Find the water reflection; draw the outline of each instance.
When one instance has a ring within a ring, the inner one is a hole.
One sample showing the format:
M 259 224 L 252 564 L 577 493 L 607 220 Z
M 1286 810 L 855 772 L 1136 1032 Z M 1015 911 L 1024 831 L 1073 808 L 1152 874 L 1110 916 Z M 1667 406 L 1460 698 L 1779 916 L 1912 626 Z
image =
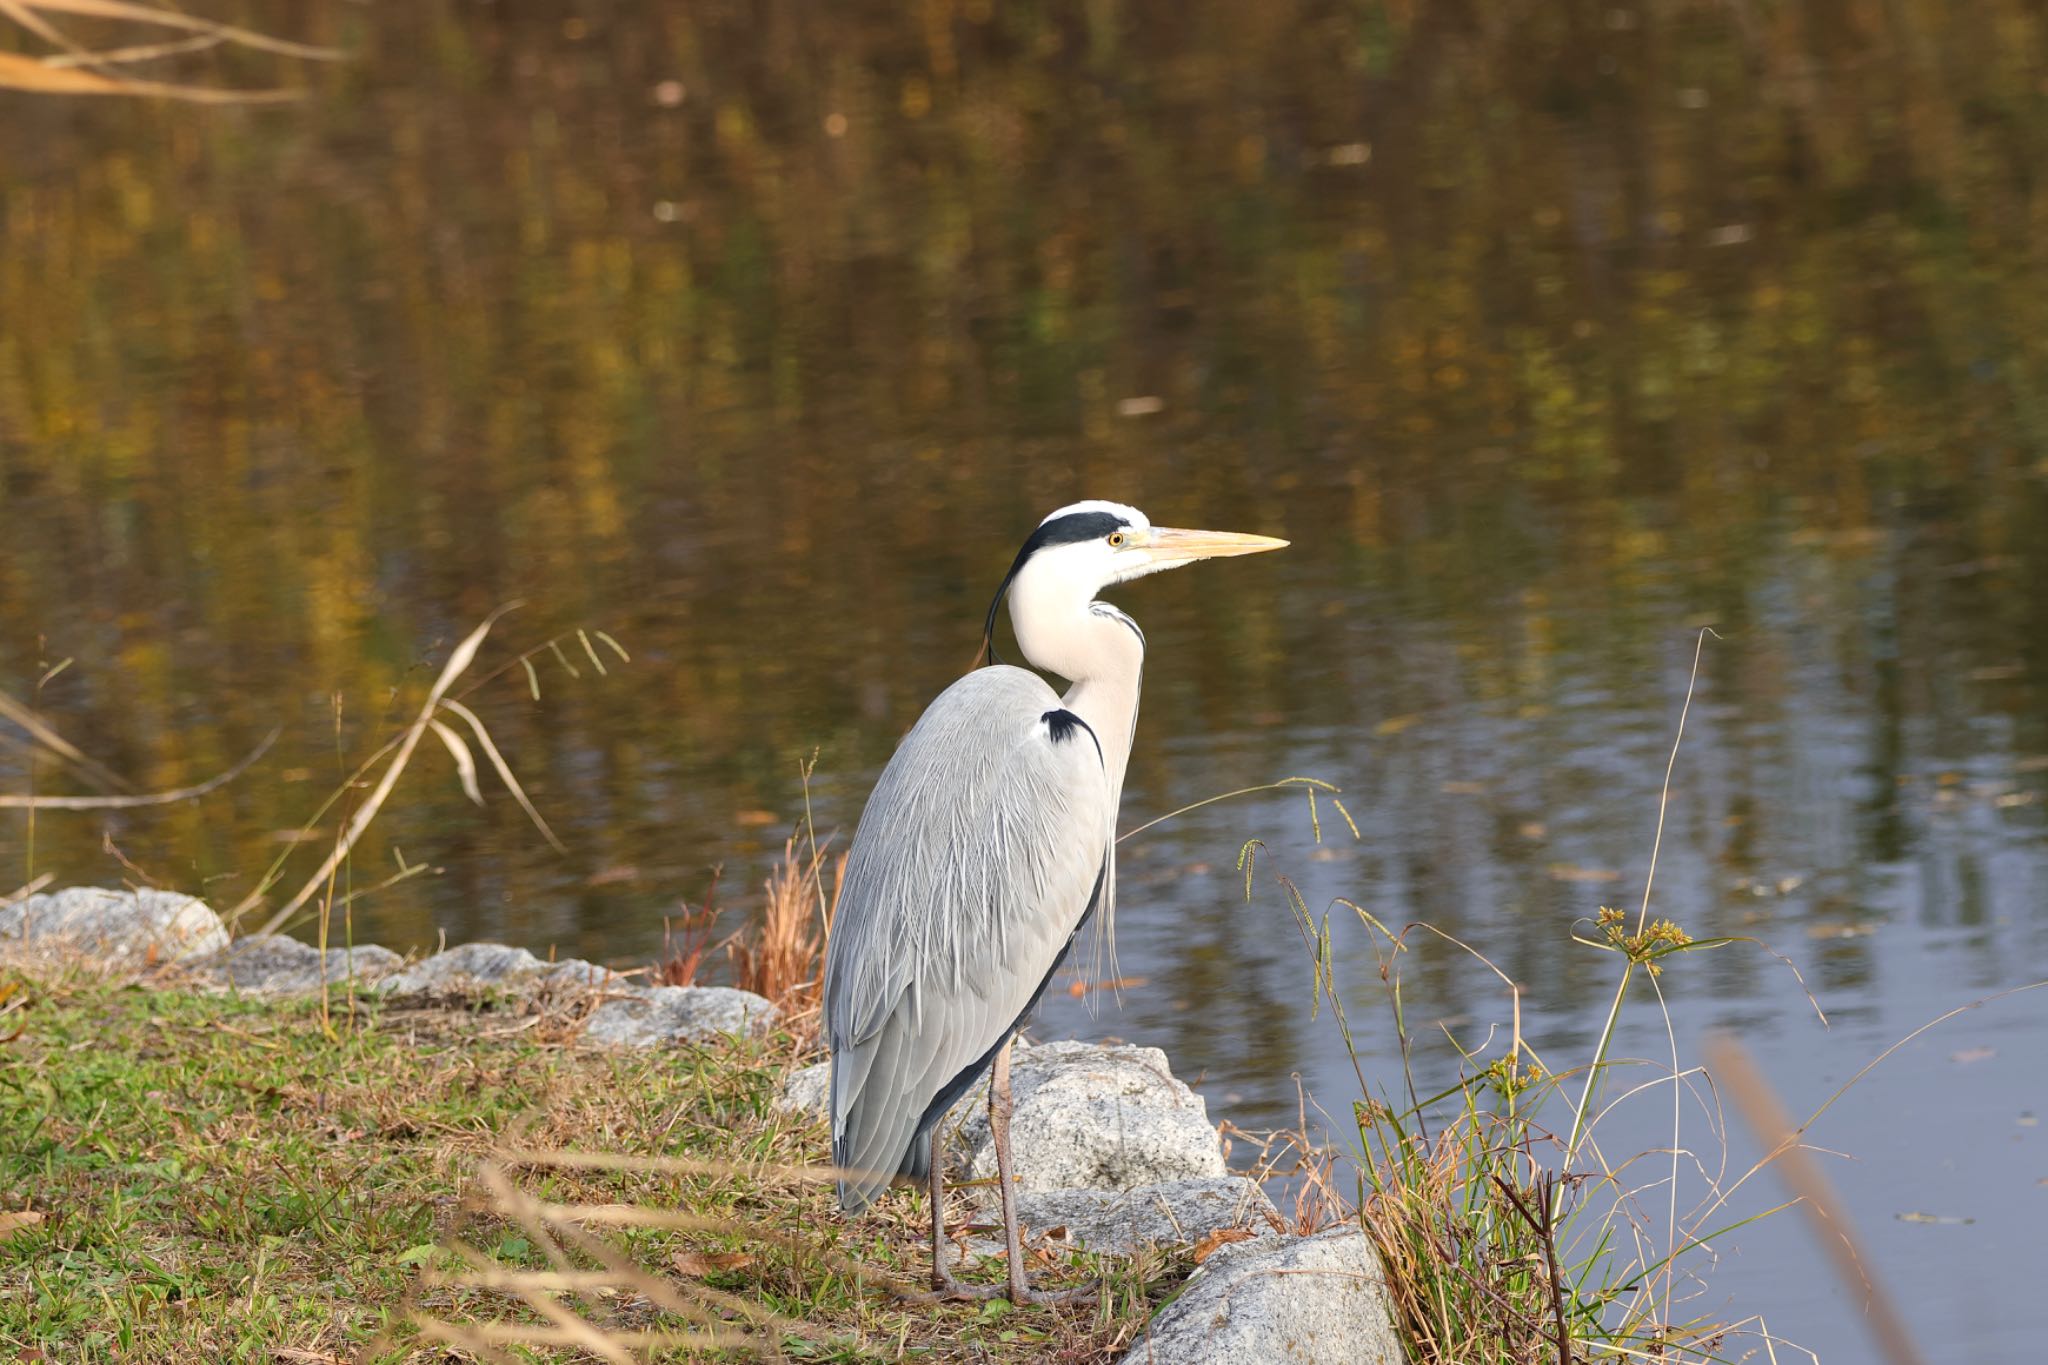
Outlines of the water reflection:
M 359 51 L 304 108 L 255 112 L 12 101 L 0 133 L 0 498 L 0 688 L 26 696 L 44 660 L 75 659 L 42 698 L 58 728 L 142 787 L 197 781 L 285 724 L 263 772 L 199 806 L 38 824 L 33 863 L 70 880 L 118 880 L 101 828 L 151 877 L 232 901 L 426 684 L 450 644 L 500 601 L 527 600 L 500 636 L 525 645 L 577 624 L 609 629 L 635 656 L 606 678 L 543 660 L 539 703 L 516 670 L 474 698 L 573 852 L 555 858 L 504 801 L 474 812 L 444 773 L 421 769 L 363 850 L 361 878 L 403 853 L 441 869 L 363 902 L 361 932 L 399 945 L 485 934 L 632 962 L 716 863 L 743 889 L 802 805 L 796 765 L 816 746 L 819 820 L 843 829 L 900 731 L 973 653 L 980 611 L 1022 528 L 1076 495 L 1119 496 L 1168 522 L 1266 529 L 1296 543 L 1252 572 L 1179 574 L 1123 593 L 1155 651 L 1127 799 L 1131 823 L 1214 791 L 1303 771 L 1341 782 L 1363 837 L 1313 845 L 1299 797 L 1205 809 L 1134 843 L 1122 962 L 1150 982 L 1094 1016 L 1060 996 L 1047 1026 L 1161 1039 L 1254 1124 L 1293 1114 L 1297 1070 L 1341 1112 L 1350 1068 L 1307 1006 L 1307 966 L 1270 886 L 1243 903 L 1236 850 L 1256 834 L 1319 908 L 1335 895 L 1464 936 L 1530 989 L 1544 1047 L 1583 1047 L 1608 984 L 1604 959 L 1569 942 L 1574 919 L 1637 897 L 1696 628 L 1714 626 L 1659 868 L 1660 905 L 1698 934 L 1755 934 L 1793 957 L 1836 1024 L 1827 1035 L 1773 958 L 1730 949 L 1669 975 L 1681 1030 L 1740 1024 L 1796 1104 L 1811 1104 L 1894 1037 L 1965 998 L 2048 974 L 2048 448 L 2042 22 L 2030 5 L 1224 5 L 995 6 L 968 2 L 899 16 L 786 5 L 277 10 L 272 28 Z M 1808 1307 L 1830 1291 L 1740 1267 L 1800 1263 L 1796 1230 L 1713 1281 L 1762 1302 L 1787 1334 L 1854 1355 L 1852 1323 Z M 1982 1078 L 2025 1089 L 2025 1042 L 1976 1069 L 1901 1072 L 1976 1131 L 2011 1133 Z M 1493 1020 L 1499 997 L 1454 952 L 1417 952 L 1410 989 L 1445 1018 Z M 1915 1322 L 1934 1340 L 2017 1343 L 2020 1315 L 1950 1312 L 1937 1277 Z M 1872 1088 L 1874 1109 L 1830 1144 L 1918 1160 L 1900 1092 Z M 2011 1171 L 1972 1149 L 1979 1201 L 2020 1200 Z M 1955 1273 L 2011 1279 L 1983 1224 Z M 1344 928 L 1344 971 L 1369 981 L 1363 938 Z M 2 748 L 0 779 L 25 784 L 23 754 Z M 2038 1038 L 2041 1006 L 1998 1026 Z M 1894 1233 L 1881 1190 L 1862 1221 Z

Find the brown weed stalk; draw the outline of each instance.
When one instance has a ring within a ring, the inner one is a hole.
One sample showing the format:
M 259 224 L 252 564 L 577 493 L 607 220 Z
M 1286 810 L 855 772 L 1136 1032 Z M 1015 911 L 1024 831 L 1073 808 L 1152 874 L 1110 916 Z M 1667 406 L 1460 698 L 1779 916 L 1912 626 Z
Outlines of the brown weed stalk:
M 119 95 L 167 98 L 196 103 L 271 103 L 299 98 L 305 92 L 286 88 L 232 89 L 153 79 L 135 75 L 135 68 L 217 48 L 243 49 L 296 60 L 335 60 L 341 55 L 336 49 L 279 39 L 248 29 L 133 0 L 0 0 L 0 17 L 54 50 L 39 54 L 0 50 L 0 88 L 49 95 Z M 55 15 L 129 26 L 148 41 L 88 47 L 57 26 Z
M 820 876 L 826 849 L 813 844 L 808 853 L 799 852 L 799 835 L 789 836 L 781 859 L 771 868 L 765 881 L 763 909 L 752 934 L 737 936 L 726 945 L 736 984 L 775 1003 L 790 1020 L 814 1019 L 820 1003 L 824 954 L 844 875 L 845 855 L 835 858 L 829 895 Z
M 680 915 L 663 919 L 663 953 L 654 970 L 653 985 L 688 987 L 695 985 L 703 962 L 712 947 L 712 932 L 720 913 L 715 901 L 720 869 L 714 869 L 703 901 L 694 909 L 685 902 L 679 905 Z

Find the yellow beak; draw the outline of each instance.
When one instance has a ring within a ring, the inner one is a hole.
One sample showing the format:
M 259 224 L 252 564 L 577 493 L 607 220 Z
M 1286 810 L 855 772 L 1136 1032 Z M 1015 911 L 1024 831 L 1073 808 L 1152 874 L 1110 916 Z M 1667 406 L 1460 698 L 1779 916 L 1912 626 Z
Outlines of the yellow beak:
M 1212 558 L 1244 555 L 1280 549 L 1290 544 L 1286 540 L 1254 534 L 1154 527 L 1145 542 L 1139 547 L 1150 565 L 1162 568 Z

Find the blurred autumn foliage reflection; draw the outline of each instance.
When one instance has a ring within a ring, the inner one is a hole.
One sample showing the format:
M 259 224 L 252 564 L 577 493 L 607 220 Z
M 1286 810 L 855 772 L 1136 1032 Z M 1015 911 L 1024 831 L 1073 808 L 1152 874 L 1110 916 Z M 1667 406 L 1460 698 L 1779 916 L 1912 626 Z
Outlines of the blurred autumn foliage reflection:
M 146 785 L 215 772 L 283 719 L 289 772 L 317 785 L 351 752 L 433 674 L 419 665 L 505 598 L 529 599 L 528 642 L 581 623 L 608 627 L 643 661 L 606 680 L 557 678 L 538 712 L 511 680 L 492 719 L 591 866 L 716 862 L 732 810 L 787 802 L 792 756 L 819 741 L 848 788 L 973 649 L 978 611 L 1020 527 L 1081 491 L 1139 501 L 1160 519 L 1280 531 L 1314 548 L 1287 598 L 1241 574 L 1159 589 L 1189 646 L 1147 703 L 1166 734 L 1222 724 L 1244 706 L 1344 725 L 1386 713 L 1360 689 L 1390 637 L 1331 632 L 1329 609 L 1364 591 L 1513 657 L 1481 692 L 1529 687 L 1555 652 L 1637 648 L 1627 601 L 1574 625 L 1548 608 L 1668 574 L 1703 616 L 1741 617 L 1789 544 L 1859 572 L 1906 518 L 1921 567 L 1965 565 L 1972 596 L 1905 613 L 1885 649 L 2048 670 L 2048 515 L 2048 18 L 2028 0 L 1879 0 L 978 3 L 235 5 L 215 16 L 351 51 L 298 106 L 267 111 L 6 99 L 0 172 L 0 687 L 25 697 L 43 659 L 79 659 L 44 705 L 89 752 Z M 178 885 L 251 870 L 308 808 L 306 787 L 268 781 L 239 791 L 233 812 L 169 811 L 127 827 Z M 471 858 L 439 906 L 493 907 L 536 885 L 497 840 L 519 841 L 517 811 L 472 817 L 451 785 L 382 837 Z M 44 854 L 78 877 L 109 875 L 96 828 L 48 824 Z M 575 920 L 561 906 L 519 910 L 536 939 Z

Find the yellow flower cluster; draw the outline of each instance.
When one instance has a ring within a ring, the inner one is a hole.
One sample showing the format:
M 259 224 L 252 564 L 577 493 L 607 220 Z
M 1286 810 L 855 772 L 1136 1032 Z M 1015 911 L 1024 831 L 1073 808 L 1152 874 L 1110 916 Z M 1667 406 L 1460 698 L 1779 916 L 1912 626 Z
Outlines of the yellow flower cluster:
M 1661 973 L 1661 966 L 1655 959 L 1670 951 L 1685 947 L 1693 942 L 1691 936 L 1669 919 L 1657 919 L 1640 932 L 1631 934 L 1626 929 L 1627 915 L 1623 910 L 1604 906 L 1598 910 L 1597 923 L 1608 944 L 1623 954 L 1632 962 L 1644 965 L 1653 977 Z

